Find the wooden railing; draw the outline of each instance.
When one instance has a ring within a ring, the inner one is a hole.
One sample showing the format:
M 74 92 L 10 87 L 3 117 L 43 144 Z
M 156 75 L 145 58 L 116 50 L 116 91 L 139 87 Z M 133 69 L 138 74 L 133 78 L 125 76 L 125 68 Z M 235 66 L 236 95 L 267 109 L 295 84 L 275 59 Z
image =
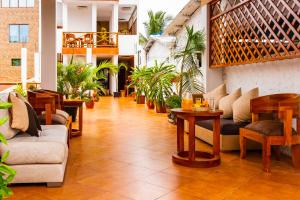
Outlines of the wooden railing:
M 117 48 L 118 46 L 118 33 L 112 32 L 63 32 L 63 48 L 106 48 Z
M 222 67 L 245 64 L 300 57 L 300 0 L 213 0 L 210 5 L 210 67 Z

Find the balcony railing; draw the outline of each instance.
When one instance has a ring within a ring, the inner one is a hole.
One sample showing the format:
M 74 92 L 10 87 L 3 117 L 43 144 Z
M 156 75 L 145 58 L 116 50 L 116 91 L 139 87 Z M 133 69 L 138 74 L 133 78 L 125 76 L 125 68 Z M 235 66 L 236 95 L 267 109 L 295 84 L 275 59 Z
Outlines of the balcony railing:
M 63 48 L 118 48 L 118 33 L 112 32 L 63 32 Z

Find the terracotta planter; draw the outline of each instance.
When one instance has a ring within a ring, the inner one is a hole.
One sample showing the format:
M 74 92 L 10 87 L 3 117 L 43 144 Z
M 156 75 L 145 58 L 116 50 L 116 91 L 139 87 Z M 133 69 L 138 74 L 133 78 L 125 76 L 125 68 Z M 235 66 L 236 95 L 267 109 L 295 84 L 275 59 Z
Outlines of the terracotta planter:
M 155 107 L 153 100 L 147 100 L 147 105 L 148 109 L 154 109 Z
M 85 102 L 86 108 L 89 109 L 93 109 L 94 107 L 94 101 L 88 101 L 90 102 Z
M 161 104 L 162 103 L 155 103 L 155 109 L 156 113 L 166 113 L 166 106 Z
M 136 99 L 137 104 L 145 104 L 145 96 L 143 95 L 139 96 L 137 96 Z

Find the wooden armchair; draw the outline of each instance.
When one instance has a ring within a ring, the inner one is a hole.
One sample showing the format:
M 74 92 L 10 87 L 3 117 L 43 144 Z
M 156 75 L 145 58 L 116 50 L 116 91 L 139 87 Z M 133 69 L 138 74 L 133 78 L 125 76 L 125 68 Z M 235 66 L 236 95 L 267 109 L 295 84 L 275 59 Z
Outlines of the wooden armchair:
M 69 33 L 65 35 L 66 39 L 65 37 L 66 41 L 66 46 L 69 47 L 76 47 L 77 45 L 77 41 L 75 35 L 71 33 Z
M 246 158 L 246 140 L 248 139 L 253 140 L 262 144 L 263 170 L 266 172 L 270 172 L 270 166 L 271 146 L 275 146 L 276 159 L 279 160 L 280 152 L 279 146 L 290 146 L 292 151 L 292 159 L 295 167 L 300 167 L 300 95 L 296 94 L 275 94 L 256 98 L 251 100 L 250 105 L 250 110 L 252 114 L 252 123 L 244 128 L 240 128 L 240 158 Z M 271 114 L 274 119 L 268 120 L 264 120 L 260 119 L 262 114 Z M 297 119 L 297 130 L 295 131 L 292 127 L 293 118 Z
M 92 33 L 87 33 L 86 35 L 85 33 L 83 40 L 82 39 L 82 44 L 87 47 L 93 47 L 94 42 L 93 35 Z
M 55 101 L 55 97 L 54 97 L 50 95 L 43 94 L 30 91 L 27 92 L 28 100 L 33 107 L 39 116 L 44 110 L 45 112 L 45 121 L 46 125 L 48 125 L 52 124 L 52 113 L 53 115 L 56 111 Z

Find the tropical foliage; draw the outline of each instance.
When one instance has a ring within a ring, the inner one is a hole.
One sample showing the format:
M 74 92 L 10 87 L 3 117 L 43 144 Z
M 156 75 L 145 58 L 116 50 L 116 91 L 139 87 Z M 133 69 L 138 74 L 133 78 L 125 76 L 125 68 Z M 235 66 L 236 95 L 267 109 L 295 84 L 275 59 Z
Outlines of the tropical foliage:
M 83 99 L 88 97 L 87 91 L 93 90 L 96 91 L 105 92 L 105 88 L 101 85 L 100 80 L 105 80 L 106 78 L 103 72 L 104 69 L 108 69 L 114 72 L 116 71 L 115 65 L 109 62 L 105 61 L 101 63 L 97 66 L 87 65 L 79 63 L 72 62 L 68 65 L 58 64 L 57 71 L 58 87 L 58 91 L 62 93 L 69 99 L 77 99 L 75 98 Z
M 16 174 L 16 171 L 4 163 L 6 159 L 7 159 L 9 155 L 9 151 L 5 151 L 1 156 L 0 165 L 0 199 L 7 198 L 13 194 L 12 190 L 6 186 L 14 179 L 14 178 Z M 0 102 L 0 109 L 7 109 L 11 107 L 11 105 L 10 103 Z M 4 145 L 8 145 L 7 144 L 6 138 L 2 135 L 4 134 L 0 133 L 0 142 L 4 144 Z M 8 122 L 8 118 L 4 118 L 0 119 L 0 126 L 1 126 Z
M 163 11 L 159 11 L 155 13 L 151 10 L 149 11 L 148 12 L 148 21 L 143 23 L 146 31 L 146 36 L 140 34 L 139 39 L 139 41 L 141 45 L 145 45 L 147 42 L 150 35 L 162 34 L 166 26 L 172 19 L 172 17 L 165 14 L 167 13 Z
M 200 78 L 204 77 L 201 70 L 201 66 L 199 66 L 199 60 L 201 60 L 201 55 L 205 49 L 205 42 L 206 38 L 205 35 L 204 30 L 200 31 L 194 31 L 194 27 L 188 27 L 187 25 L 186 30 L 187 36 L 187 40 L 183 48 L 175 53 L 174 58 L 181 62 L 180 70 L 178 78 L 178 85 L 179 95 L 181 98 L 184 92 L 194 93 L 203 92 L 203 86 Z
M 131 85 L 135 85 L 138 96 L 144 94 L 148 100 L 151 100 L 161 105 L 165 106 L 165 99 L 172 95 L 173 93 L 172 89 L 173 81 L 176 76 L 175 69 L 175 65 L 170 65 L 163 63 L 159 63 L 156 61 L 154 66 L 150 67 L 136 67 L 133 71 L 131 77 L 132 80 Z

